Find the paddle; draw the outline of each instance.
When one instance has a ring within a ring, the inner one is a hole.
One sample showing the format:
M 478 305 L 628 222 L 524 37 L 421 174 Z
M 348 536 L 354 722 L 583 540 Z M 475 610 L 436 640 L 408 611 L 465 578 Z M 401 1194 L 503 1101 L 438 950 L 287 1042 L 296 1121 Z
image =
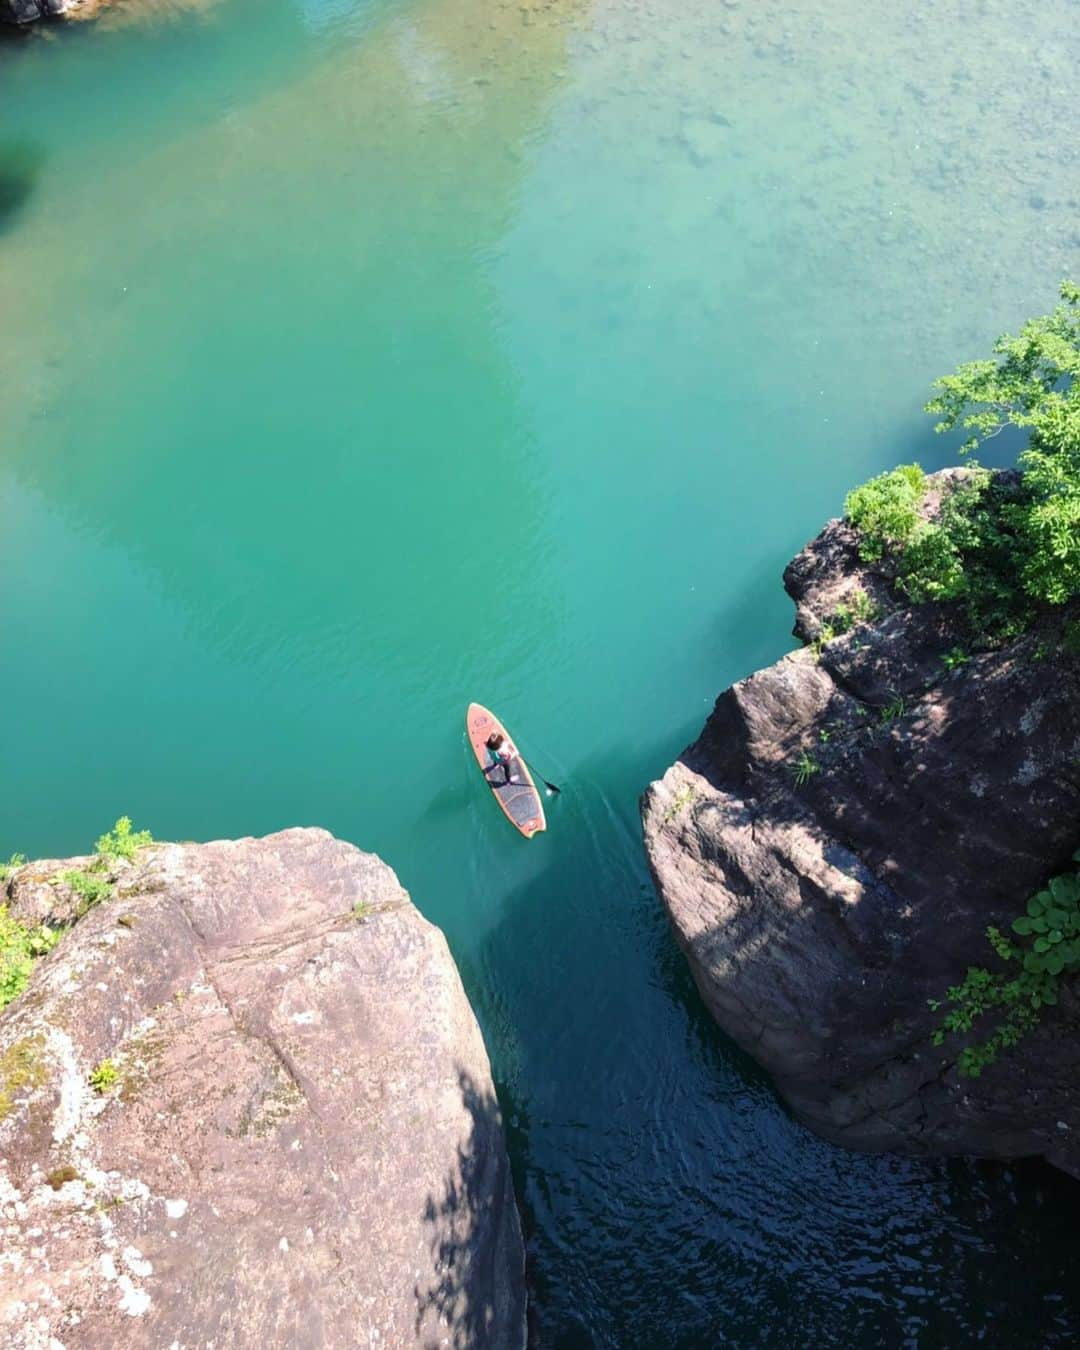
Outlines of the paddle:
M 548 780 L 541 775 L 536 774 L 551 795 L 561 795 L 561 788 Z M 530 768 L 532 767 L 530 762 Z

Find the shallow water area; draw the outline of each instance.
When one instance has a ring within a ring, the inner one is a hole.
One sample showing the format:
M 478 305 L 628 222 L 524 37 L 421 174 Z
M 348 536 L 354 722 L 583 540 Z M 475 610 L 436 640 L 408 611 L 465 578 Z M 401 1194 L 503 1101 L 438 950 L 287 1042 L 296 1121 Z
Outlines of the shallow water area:
M 537 1344 L 558 1347 L 1072 1344 L 1080 1332 L 1074 1187 L 1039 1170 L 855 1156 L 822 1144 L 790 1120 L 759 1073 L 718 1034 L 703 1011 L 653 895 L 641 854 L 635 799 L 697 731 L 720 689 L 791 645 L 781 568 L 859 480 L 904 458 L 935 468 L 953 456 L 919 411 L 930 380 L 1052 302 L 1059 278 L 1080 272 L 1080 26 L 1071 0 L 966 0 L 869 10 L 851 0 L 489 4 L 468 0 L 223 0 L 190 8 L 131 4 L 100 21 L 0 45 L 0 691 L 5 724 L 0 853 L 74 854 L 124 811 L 162 838 L 215 838 L 315 822 L 382 854 L 449 938 L 483 1025 L 502 1095 L 529 1242 Z M 488 800 L 463 734 L 471 698 L 498 712 L 537 772 L 562 785 L 545 834 L 526 844 Z

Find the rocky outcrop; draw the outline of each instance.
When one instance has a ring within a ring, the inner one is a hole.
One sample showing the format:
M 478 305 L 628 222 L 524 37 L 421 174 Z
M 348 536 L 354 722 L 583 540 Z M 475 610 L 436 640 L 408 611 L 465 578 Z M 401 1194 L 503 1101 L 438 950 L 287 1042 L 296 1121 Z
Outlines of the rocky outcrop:
M 723 693 L 699 738 L 642 798 L 645 844 L 656 885 L 707 1004 L 720 1025 L 767 1069 L 796 1113 L 823 1136 L 855 1148 L 1000 1156 L 1040 1155 L 1080 1176 L 1080 997 L 1070 989 L 1025 1043 L 975 1080 L 958 1076 L 955 1046 L 930 1043 L 939 1016 L 927 1006 L 971 967 L 995 963 L 984 934 L 989 924 L 1007 925 L 1052 872 L 1063 870 L 1080 839 L 1080 659 L 1062 646 L 1060 621 L 1001 650 L 974 651 L 950 672 L 941 658 L 957 644 L 956 616 L 940 605 L 910 609 L 898 604 L 889 574 L 860 562 L 852 529 L 836 520 L 789 565 L 784 582 L 798 609 L 797 635 L 809 642 L 856 590 L 877 602 L 879 616 L 826 643 L 795 652 Z
M 259 840 L 150 847 L 116 876 L 116 896 L 88 910 L 34 969 L 29 986 L 0 1017 L 0 1344 L 26 1346 L 409 1346 L 510 1347 L 524 1345 L 523 1249 L 499 1115 L 482 1038 L 443 936 L 421 916 L 386 865 L 319 830 L 291 830 Z M 54 879 L 67 863 L 25 865 L 7 885 L 9 908 L 25 920 L 72 922 L 78 898 Z
M 188 12 L 208 8 L 216 0 L 0 0 L 0 25 L 14 25 L 22 27 L 41 21 L 60 20 L 73 22 L 98 19 L 107 10 L 109 24 L 168 18 Z
M 65 17 L 79 8 L 79 0 L 0 0 L 0 23 L 19 24 L 26 24 L 44 19 Z

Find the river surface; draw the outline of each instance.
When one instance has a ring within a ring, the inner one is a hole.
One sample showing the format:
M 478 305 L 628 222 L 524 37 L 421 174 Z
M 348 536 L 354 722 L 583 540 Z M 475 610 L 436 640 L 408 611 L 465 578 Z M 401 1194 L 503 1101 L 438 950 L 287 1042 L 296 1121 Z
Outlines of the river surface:
M 79 853 L 122 812 L 163 838 L 215 838 L 316 823 L 383 855 L 450 941 L 483 1025 L 504 1104 L 529 1245 L 535 1339 L 542 1347 L 1065 1346 L 1080 1336 L 1076 1189 L 1042 1170 L 858 1156 L 822 1144 L 790 1119 L 763 1077 L 708 1021 L 668 932 L 642 860 L 635 800 L 697 731 L 720 689 L 792 645 L 781 568 L 858 481 L 905 458 L 936 468 L 952 456 L 919 410 L 931 379 L 1054 299 L 1059 278 L 1080 272 L 1080 8 L 1074 0 L 789 0 L 225 0 L 192 8 L 159 0 L 116 10 L 100 23 L 0 44 L 0 853 Z M 562 785 L 546 834 L 526 845 L 501 819 L 469 760 L 462 714 L 474 697 L 499 711 L 540 773 Z

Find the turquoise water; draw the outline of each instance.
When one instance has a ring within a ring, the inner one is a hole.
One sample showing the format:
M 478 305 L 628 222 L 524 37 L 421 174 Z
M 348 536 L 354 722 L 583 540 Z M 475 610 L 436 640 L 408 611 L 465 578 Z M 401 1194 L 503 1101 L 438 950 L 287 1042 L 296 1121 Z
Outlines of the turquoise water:
M 918 410 L 930 379 L 1053 299 L 1059 277 L 1080 271 L 1080 25 L 1071 0 L 974 0 L 869 8 L 852 0 L 487 3 L 470 0 L 222 0 L 202 8 L 133 4 L 92 26 L 0 45 L 0 707 L 4 711 L 0 852 L 76 853 L 123 811 L 164 838 L 209 838 L 317 823 L 384 855 L 451 942 L 483 1024 L 505 1106 L 529 1247 L 537 1343 L 560 1347 L 1066 1344 L 1080 1334 L 1074 1190 L 1043 1171 L 850 1156 L 792 1123 L 763 1079 L 706 1018 L 652 895 L 640 848 L 635 798 L 694 734 L 722 686 L 787 649 L 792 615 L 779 572 L 855 482 L 903 458 L 948 461 Z M 472 697 L 496 707 L 540 772 L 563 785 L 546 834 L 526 846 L 498 815 L 470 763 L 461 720 Z

